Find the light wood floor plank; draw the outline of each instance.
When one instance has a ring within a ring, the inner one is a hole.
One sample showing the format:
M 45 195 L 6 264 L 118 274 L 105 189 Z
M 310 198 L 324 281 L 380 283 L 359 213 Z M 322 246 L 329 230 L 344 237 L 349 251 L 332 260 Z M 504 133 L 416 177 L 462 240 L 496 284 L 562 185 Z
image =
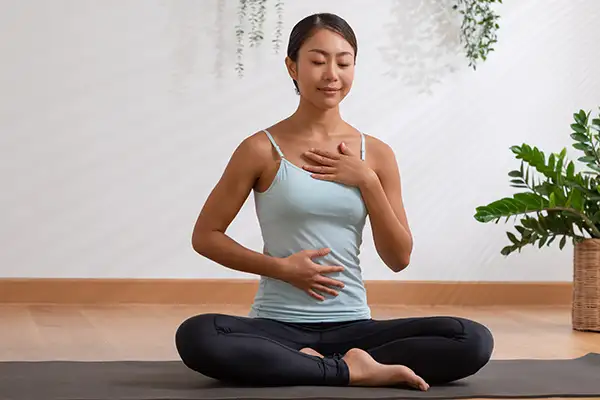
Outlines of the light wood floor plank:
M 190 316 L 201 313 L 214 312 L 245 315 L 249 309 L 243 306 L 145 305 L 82 305 L 6 304 L 0 306 L 0 319 L 2 326 L 0 345 L 0 361 L 15 360 L 178 360 L 174 342 L 174 334 L 180 323 Z M 493 358 L 567 358 L 580 356 L 589 352 L 600 352 L 600 334 L 572 331 L 570 323 L 570 307 L 455 307 L 451 306 L 429 307 L 373 307 L 373 317 L 379 319 L 439 315 L 456 315 L 477 320 L 489 327 L 495 336 L 495 347 Z

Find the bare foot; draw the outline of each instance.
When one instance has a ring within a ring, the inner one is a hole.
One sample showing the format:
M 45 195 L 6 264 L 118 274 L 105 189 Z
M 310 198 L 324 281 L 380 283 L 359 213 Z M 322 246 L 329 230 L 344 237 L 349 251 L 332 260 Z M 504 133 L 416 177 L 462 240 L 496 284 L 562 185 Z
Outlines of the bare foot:
M 342 358 L 348 366 L 350 373 L 350 386 L 394 386 L 403 384 L 421 390 L 425 391 L 429 389 L 429 385 L 409 368 L 402 365 L 389 365 L 381 364 L 376 361 L 366 352 L 357 348 L 352 348 Z
M 311 348 L 304 348 L 300 350 L 300 352 L 311 355 L 316 356 L 322 358 L 324 358 L 325 357 L 313 349 Z

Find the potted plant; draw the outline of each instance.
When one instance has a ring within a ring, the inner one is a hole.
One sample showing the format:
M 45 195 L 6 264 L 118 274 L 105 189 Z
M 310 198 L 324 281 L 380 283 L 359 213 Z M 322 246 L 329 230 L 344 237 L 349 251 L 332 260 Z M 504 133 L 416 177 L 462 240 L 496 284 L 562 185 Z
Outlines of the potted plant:
M 510 148 L 520 162 L 520 168 L 509 172 L 511 186 L 523 190 L 513 195 L 476 208 L 475 219 L 481 223 L 498 222 L 504 218 L 506 223 L 514 217 L 516 232 L 506 232 L 510 243 L 501 249 L 501 254 L 508 256 L 528 245 L 549 246 L 557 239 L 561 251 L 569 239 L 574 246 L 574 259 L 572 317 L 573 329 L 587 331 L 600 331 L 600 114 L 591 119 L 590 113 L 581 110 L 573 115 L 574 121 L 570 126 L 572 131 L 573 147 L 584 154 L 577 159 L 588 168 L 581 172 L 576 172 L 575 163 L 566 159 L 566 147 L 559 153 L 551 153 L 548 157 L 538 148 L 524 144 Z

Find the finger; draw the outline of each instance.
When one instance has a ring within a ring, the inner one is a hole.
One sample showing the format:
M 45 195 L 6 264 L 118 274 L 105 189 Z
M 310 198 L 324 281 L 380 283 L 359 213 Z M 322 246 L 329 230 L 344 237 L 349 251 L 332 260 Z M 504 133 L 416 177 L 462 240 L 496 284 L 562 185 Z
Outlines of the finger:
M 329 294 L 333 296 L 338 296 L 339 293 L 336 291 L 330 288 L 323 285 L 318 284 L 314 284 L 313 287 L 313 289 L 323 293 Z
M 312 179 L 313 178 L 326 181 L 335 181 L 336 177 L 336 175 L 334 174 L 326 174 L 315 173 L 311 174 Z
M 311 160 L 317 163 L 328 166 L 332 166 L 335 164 L 335 160 L 330 159 L 313 153 L 306 153 L 305 155 L 307 159 Z
M 316 173 L 325 174 L 333 174 L 336 170 L 336 168 L 332 167 L 323 166 L 305 165 L 304 164 L 303 169 Z
M 326 158 L 334 160 L 338 160 L 341 158 L 339 154 L 325 150 L 320 149 L 316 148 L 310 148 L 309 152 Z
M 322 266 L 317 264 L 317 269 L 320 274 L 327 273 L 340 272 L 346 269 L 342 266 Z
M 323 163 L 327 163 L 331 164 L 340 159 L 339 155 L 328 151 L 317 149 L 312 149 L 306 152 L 305 151 L 305 156 L 320 162 Z
M 318 279 L 318 282 L 325 285 L 330 286 L 342 288 L 346 287 L 345 286 L 343 282 L 330 278 L 321 275 Z
M 306 250 L 307 255 L 311 258 L 320 257 L 324 256 L 330 253 L 331 250 L 328 248 L 319 248 L 321 249 L 311 250 Z
M 317 294 L 314 290 L 310 289 L 308 291 L 309 295 L 318 300 L 323 301 L 326 299 L 321 295 Z
M 353 156 L 354 154 L 354 152 L 349 148 L 351 147 L 347 146 L 344 142 L 342 142 L 339 147 L 340 147 L 340 151 L 344 154 L 349 156 Z

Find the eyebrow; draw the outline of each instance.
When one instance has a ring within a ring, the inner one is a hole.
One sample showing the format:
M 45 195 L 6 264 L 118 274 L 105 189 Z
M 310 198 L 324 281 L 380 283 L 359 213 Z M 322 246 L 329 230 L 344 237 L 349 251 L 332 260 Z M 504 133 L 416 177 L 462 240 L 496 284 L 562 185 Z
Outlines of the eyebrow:
M 330 54 L 330 53 L 321 49 L 312 49 L 308 51 L 310 52 L 314 52 L 322 54 L 326 56 Z M 348 55 L 352 56 L 353 54 L 353 53 L 346 51 L 335 54 L 338 56 L 344 55 Z

